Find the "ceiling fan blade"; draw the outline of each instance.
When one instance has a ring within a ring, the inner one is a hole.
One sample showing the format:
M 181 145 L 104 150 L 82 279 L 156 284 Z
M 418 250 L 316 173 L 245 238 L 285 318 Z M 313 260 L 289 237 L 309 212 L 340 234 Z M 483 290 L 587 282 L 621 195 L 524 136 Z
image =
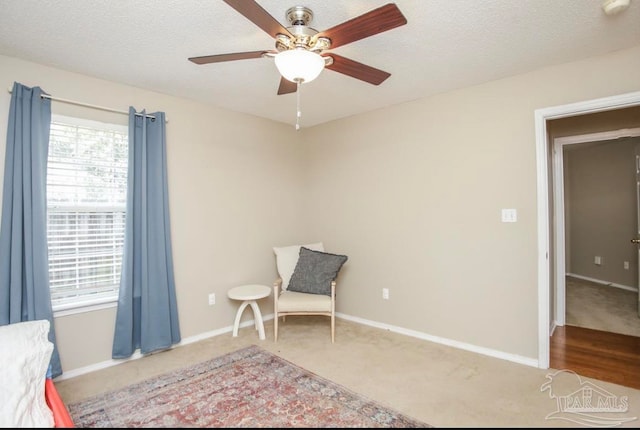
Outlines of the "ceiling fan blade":
M 395 4 L 390 3 L 337 25 L 319 33 L 313 38 L 326 37 L 331 40 L 331 49 L 386 31 L 406 24 L 407 20 Z
M 338 55 L 332 53 L 325 55 L 333 58 L 333 64 L 324 67 L 326 68 L 352 77 L 369 83 L 375 85 L 379 85 L 391 75 L 390 73 L 372 67 Z
M 225 54 L 213 55 L 193 57 L 187 59 L 197 64 L 205 64 L 221 62 L 238 60 L 258 58 L 270 51 L 253 51 L 249 52 L 245 52 Z
M 297 91 L 297 84 L 288 80 L 283 77 L 281 77 L 280 83 L 277 94 L 280 95 L 286 94 L 293 93 Z
M 226 3 L 274 38 L 279 33 L 289 36 L 291 36 L 290 32 L 284 27 L 271 15 L 266 11 L 257 3 L 251 0 L 223 0 Z

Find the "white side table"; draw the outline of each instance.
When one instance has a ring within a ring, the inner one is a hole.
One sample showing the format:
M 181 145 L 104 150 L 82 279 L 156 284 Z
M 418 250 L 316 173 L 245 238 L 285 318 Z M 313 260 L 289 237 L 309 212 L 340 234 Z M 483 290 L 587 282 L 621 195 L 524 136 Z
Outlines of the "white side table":
M 271 293 L 271 288 L 264 285 L 251 284 L 251 285 L 238 286 L 230 289 L 227 294 L 229 298 L 236 300 L 241 300 L 243 301 L 238 310 L 235 319 L 233 331 L 233 337 L 237 337 L 241 316 L 245 308 L 250 305 L 253 310 L 254 316 L 255 326 L 259 333 L 259 338 L 264 341 L 265 335 L 262 316 L 256 300 L 268 297 Z

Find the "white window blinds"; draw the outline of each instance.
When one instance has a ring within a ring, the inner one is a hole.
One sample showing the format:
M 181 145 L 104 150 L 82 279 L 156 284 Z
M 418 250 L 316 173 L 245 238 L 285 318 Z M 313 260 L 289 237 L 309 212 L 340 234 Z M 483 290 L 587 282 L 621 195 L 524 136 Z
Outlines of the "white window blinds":
M 93 122 L 78 119 L 54 116 L 51 126 L 47 178 L 48 243 L 50 287 L 54 311 L 117 300 L 120 278 L 124 237 L 127 182 L 128 135 L 126 126 Z

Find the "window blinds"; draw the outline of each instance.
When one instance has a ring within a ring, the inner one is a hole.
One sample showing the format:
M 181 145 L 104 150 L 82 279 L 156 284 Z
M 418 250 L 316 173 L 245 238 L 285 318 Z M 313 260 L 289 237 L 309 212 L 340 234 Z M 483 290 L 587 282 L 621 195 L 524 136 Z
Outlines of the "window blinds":
M 114 128 L 75 124 L 71 121 L 61 122 L 54 119 L 51 125 L 47 180 L 47 205 L 50 289 L 54 311 L 87 304 L 95 304 L 116 299 L 119 286 L 124 238 L 127 180 L 128 138 L 126 130 L 119 125 Z

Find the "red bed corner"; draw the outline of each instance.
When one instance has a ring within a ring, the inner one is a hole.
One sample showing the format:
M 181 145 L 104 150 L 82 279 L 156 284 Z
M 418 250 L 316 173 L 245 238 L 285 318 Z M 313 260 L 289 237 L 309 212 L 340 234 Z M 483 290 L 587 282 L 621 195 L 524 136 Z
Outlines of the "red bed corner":
M 65 405 L 56 388 L 52 379 L 48 378 L 45 381 L 45 396 L 46 402 L 50 409 L 52 410 L 54 419 L 54 427 L 59 428 L 74 428 L 74 423 Z

